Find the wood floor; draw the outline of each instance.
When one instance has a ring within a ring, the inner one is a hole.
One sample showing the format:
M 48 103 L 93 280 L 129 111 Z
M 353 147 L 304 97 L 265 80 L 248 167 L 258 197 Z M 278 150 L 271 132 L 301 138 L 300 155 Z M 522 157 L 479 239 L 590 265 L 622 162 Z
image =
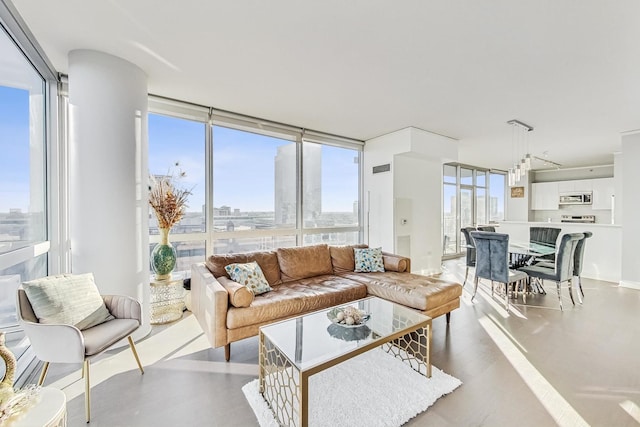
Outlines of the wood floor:
M 426 412 L 411 420 L 406 426 L 638 426 L 640 420 L 640 291 L 621 288 L 612 283 L 583 279 L 585 305 L 572 306 L 566 286 L 562 290 L 564 311 L 560 311 L 554 283 L 546 282 L 547 294 L 529 297 L 526 305 L 514 299 L 511 313 L 506 315 L 501 297 L 492 298 L 487 284 L 481 286 L 475 301 L 471 302 L 472 280 L 466 285 L 461 307 L 452 313 L 451 323 L 448 327 L 443 316 L 433 321 L 432 361 L 435 366 L 462 380 L 463 385 L 451 394 L 440 399 Z M 224 362 L 224 349 L 210 349 L 193 316 L 186 312 L 182 320 L 169 325 L 155 327 L 151 335 L 138 343 L 138 351 L 145 367 L 145 375 L 140 375 L 129 349 L 111 352 L 92 364 L 92 426 L 256 426 L 257 422 L 241 391 L 243 385 L 257 377 L 257 338 L 251 338 L 232 344 L 231 363 Z M 83 384 L 80 375 L 80 366 L 51 364 L 46 385 L 63 388 L 68 397 L 69 426 L 85 426 Z M 461 281 L 464 275 L 463 260 L 446 262 L 444 276 Z

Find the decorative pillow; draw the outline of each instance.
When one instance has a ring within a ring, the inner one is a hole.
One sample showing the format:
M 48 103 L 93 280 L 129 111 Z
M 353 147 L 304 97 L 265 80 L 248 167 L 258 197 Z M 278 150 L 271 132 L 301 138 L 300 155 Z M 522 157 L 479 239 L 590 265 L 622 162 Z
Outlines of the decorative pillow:
M 225 266 L 225 269 L 233 281 L 245 286 L 249 289 L 256 295 L 258 295 L 272 290 L 257 262 L 254 261 L 246 264 L 235 263 Z
M 23 283 L 24 290 L 40 323 L 73 325 L 79 329 L 84 330 L 115 318 L 109 312 L 95 284 L 93 273 L 76 275 L 66 274 L 51 276 Z
M 385 272 L 382 253 L 381 248 L 354 248 L 355 266 L 354 272 Z

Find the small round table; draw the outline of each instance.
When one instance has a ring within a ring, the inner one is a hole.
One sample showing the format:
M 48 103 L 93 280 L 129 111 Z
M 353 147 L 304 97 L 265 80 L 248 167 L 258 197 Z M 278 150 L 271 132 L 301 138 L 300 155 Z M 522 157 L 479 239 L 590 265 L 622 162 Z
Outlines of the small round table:
M 8 427 L 31 427 L 35 426 L 50 427 L 66 427 L 67 423 L 66 402 L 66 396 L 61 390 L 50 387 L 41 387 L 37 403 L 27 409 L 24 414 L 19 414 L 15 420 L 9 419 Z
M 181 274 L 176 274 L 169 278 L 162 280 L 158 280 L 152 277 L 150 283 L 151 292 L 150 293 L 150 323 L 153 325 L 168 323 L 178 320 L 182 317 L 185 304 L 184 300 L 185 292 L 183 285 L 183 278 Z

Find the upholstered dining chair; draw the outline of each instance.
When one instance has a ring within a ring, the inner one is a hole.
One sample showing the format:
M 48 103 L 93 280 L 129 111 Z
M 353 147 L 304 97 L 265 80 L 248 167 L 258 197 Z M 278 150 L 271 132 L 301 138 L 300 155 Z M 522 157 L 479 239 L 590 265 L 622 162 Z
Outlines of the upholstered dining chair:
M 477 229 L 478 231 L 495 232 L 496 232 L 496 227 L 494 226 L 478 226 Z
M 535 243 L 540 243 L 555 246 L 559 235 L 562 230 L 558 228 L 546 227 L 530 227 L 530 242 Z M 537 260 L 550 261 L 555 261 L 557 250 L 556 253 L 537 257 Z
M 515 292 L 517 286 L 525 286 L 527 279 L 526 273 L 509 269 L 508 252 L 508 246 L 509 236 L 505 234 L 490 232 L 482 232 L 476 231 L 469 233 L 475 242 L 476 250 L 475 286 L 472 300 L 474 299 L 478 288 L 479 279 L 486 279 L 491 281 L 492 297 L 494 289 L 494 282 L 498 282 L 505 285 L 505 301 L 506 311 L 509 312 L 509 287 Z M 522 293 L 526 299 L 526 293 Z
M 573 275 L 578 278 L 578 284 L 580 293 L 582 298 L 584 298 L 584 294 L 583 289 L 581 283 L 581 275 L 582 269 L 584 262 L 584 252 L 586 240 L 587 239 L 593 236 L 593 233 L 589 231 L 584 231 L 584 238 L 577 242 L 574 257 L 574 270 Z
M 100 295 L 93 281 L 93 275 L 68 275 L 49 276 L 35 281 L 23 283 L 17 290 L 17 313 L 19 321 L 30 341 L 37 358 L 44 362 L 38 385 L 44 383 L 50 363 L 83 363 L 82 374 L 85 381 L 85 407 L 86 421 L 90 422 L 90 360 L 102 353 L 120 340 L 127 338 L 139 370 L 144 374 L 131 334 L 141 326 L 141 307 L 139 302 L 129 296 L 109 295 Z M 60 316 L 70 316 L 75 324 L 64 324 L 60 322 Z M 90 313 L 88 317 L 75 315 L 83 310 Z M 85 317 L 78 322 L 74 322 L 80 317 Z M 34 283 L 39 286 L 32 287 Z
M 586 239 L 592 237 L 593 233 L 589 231 L 583 231 L 584 237 L 577 242 L 574 254 L 573 263 L 573 276 L 578 278 L 578 286 L 579 294 L 577 291 L 578 298 L 580 303 L 582 303 L 582 298 L 584 298 L 584 294 L 583 289 L 581 285 L 581 276 Z M 546 261 L 535 264 L 537 265 L 552 268 L 554 267 L 554 263 Z
M 521 267 L 519 270 L 525 272 L 530 278 L 536 278 L 542 281 L 546 280 L 550 280 L 556 283 L 558 297 L 561 311 L 563 308 L 561 293 L 561 283 L 567 282 L 571 301 L 575 306 L 572 289 L 572 279 L 574 271 L 574 259 L 577 242 L 584 238 L 584 233 L 567 233 L 562 236 L 558 246 L 557 255 L 554 263 L 538 263 L 534 265 Z
M 461 231 L 465 238 L 466 252 L 466 264 L 465 275 L 464 279 L 463 286 L 466 285 L 469 269 L 471 267 L 475 267 L 476 263 L 476 250 L 474 242 L 470 235 L 470 232 L 477 230 L 473 227 L 465 227 L 461 229 Z

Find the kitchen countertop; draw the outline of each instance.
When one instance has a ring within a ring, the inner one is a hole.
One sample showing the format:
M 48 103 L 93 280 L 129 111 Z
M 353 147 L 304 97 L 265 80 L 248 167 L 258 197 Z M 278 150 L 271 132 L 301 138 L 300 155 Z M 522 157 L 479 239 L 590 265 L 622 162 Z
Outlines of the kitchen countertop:
M 598 227 L 621 228 L 621 224 L 615 224 L 593 223 L 586 223 L 564 222 L 544 222 L 522 221 L 502 221 L 494 225 L 507 224 L 527 224 L 541 226 L 552 226 L 550 225 L 560 226 L 564 227 L 565 226 Z

